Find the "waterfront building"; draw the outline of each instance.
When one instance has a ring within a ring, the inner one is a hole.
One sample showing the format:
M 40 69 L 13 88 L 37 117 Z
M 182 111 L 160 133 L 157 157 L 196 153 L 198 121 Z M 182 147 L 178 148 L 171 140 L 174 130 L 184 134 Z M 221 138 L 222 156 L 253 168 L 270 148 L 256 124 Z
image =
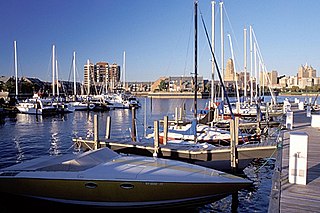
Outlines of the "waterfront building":
M 164 83 L 168 86 L 166 86 L 166 90 L 170 92 L 192 92 L 194 87 L 193 77 L 191 76 L 170 76 L 168 77 L 161 77 L 154 82 L 151 86 L 151 91 L 153 92 L 158 91 L 160 90 L 159 86 L 163 83 Z M 198 76 L 197 79 L 198 91 L 202 92 L 205 90 L 204 85 L 205 85 L 204 80 L 202 76 Z
M 120 82 L 120 66 L 115 63 L 111 64 L 107 62 L 97 62 L 96 64 L 90 63 L 85 64 L 84 67 L 84 87 L 86 91 L 86 94 L 100 94 L 103 92 L 113 91 L 113 90 L 117 89 L 122 86 Z

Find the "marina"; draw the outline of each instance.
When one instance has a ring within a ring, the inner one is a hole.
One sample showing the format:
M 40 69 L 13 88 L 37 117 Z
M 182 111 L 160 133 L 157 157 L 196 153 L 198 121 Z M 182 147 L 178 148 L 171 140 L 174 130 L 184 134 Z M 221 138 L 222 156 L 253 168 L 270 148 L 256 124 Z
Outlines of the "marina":
M 258 212 L 278 213 L 287 212 L 320 212 L 320 146 L 318 142 L 320 127 L 320 106 L 319 101 L 320 81 L 316 69 L 307 62 L 297 67 L 297 61 L 313 60 L 316 53 L 303 42 L 311 42 L 316 46 L 309 29 L 316 29 L 313 25 L 319 3 L 309 1 L 301 11 L 301 4 L 297 3 L 243 1 L 239 2 L 207 1 L 192 0 L 188 3 L 176 1 L 139 1 L 132 3 L 121 1 L 64 2 L 59 0 L 52 2 L 18 2 L 2 2 L 0 24 L 8 27 L 1 41 L 2 57 L 0 83 L 0 212 L 87 212 L 197 212 L 235 212 L 239 213 Z M 13 40 L 13 74 L 9 72 L 9 46 Z M 302 35 L 291 29 L 304 29 L 305 40 L 295 36 Z M 49 58 L 49 64 L 46 78 L 44 63 Z M 289 23 L 295 23 L 293 28 L 282 28 Z M 18 51 L 16 38 L 22 41 Z M 66 67 L 71 62 L 69 77 Z M 291 53 L 304 54 L 293 58 Z M 88 11 L 95 16 L 87 16 Z

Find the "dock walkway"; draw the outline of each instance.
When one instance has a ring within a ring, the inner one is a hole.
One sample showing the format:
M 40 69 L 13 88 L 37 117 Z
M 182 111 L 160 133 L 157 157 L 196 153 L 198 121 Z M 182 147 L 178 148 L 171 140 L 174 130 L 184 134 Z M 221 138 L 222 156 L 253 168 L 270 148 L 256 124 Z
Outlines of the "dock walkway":
M 293 110 L 294 114 L 293 121 L 293 130 L 285 130 L 283 133 L 283 138 L 282 151 L 277 153 L 277 160 L 273 177 L 273 182 L 271 190 L 269 206 L 269 212 L 320 212 L 320 128 L 311 127 L 311 117 L 307 117 L 306 110 Z M 289 165 L 290 132 L 307 132 L 308 138 L 307 181 L 306 185 L 293 184 L 289 183 L 288 175 Z M 317 115 L 320 112 L 316 112 Z

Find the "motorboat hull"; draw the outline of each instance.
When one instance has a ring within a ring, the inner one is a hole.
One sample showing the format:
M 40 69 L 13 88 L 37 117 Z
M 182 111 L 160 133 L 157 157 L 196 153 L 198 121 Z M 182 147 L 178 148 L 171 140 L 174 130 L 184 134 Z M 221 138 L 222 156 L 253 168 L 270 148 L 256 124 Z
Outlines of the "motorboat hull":
M 161 207 L 199 205 L 203 203 L 213 202 L 224 197 L 229 195 L 231 191 L 236 192 L 247 185 L 239 185 L 239 189 L 233 184 L 223 184 L 219 183 L 215 184 L 195 183 L 182 183 L 148 182 L 118 181 L 120 182 L 97 180 L 59 180 L 37 179 L 19 179 L 9 178 L 7 179 L 1 179 L 0 187 L 2 192 L 40 200 L 45 200 L 58 203 L 82 205 L 96 207 L 123 208 L 139 208 Z
M 48 201 L 63 204 L 71 204 L 98 207 L 121 208 L 140 208 L 183 206 L 187 206 L 212 202 L 251 185 L 251 181 L 229 174 L 200 166 L 173 160 L 148 157 L 120 155 L 106 147 L 95 150 L 85 152 L 77 155 L 71 154 L 56 156 L 45 156 L 17 164 L 0 170 L 0 194 L 10 194 L 16 196 Z

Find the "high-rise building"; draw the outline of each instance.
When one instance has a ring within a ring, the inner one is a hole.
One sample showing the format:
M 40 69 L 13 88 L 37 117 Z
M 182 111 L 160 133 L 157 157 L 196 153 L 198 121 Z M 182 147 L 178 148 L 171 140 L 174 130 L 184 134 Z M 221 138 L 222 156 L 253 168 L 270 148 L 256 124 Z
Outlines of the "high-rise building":
M 110 64 L 106 62 L 99 62 L 94 65 L 93 63 L 88 63 L 84 65 L 84 81 L 85 93 L 88 94 L 93 94 L 102 93 L 103 91 L 107 91 L 116 89 L 120 84 L 120 66 L 114 63 L 115 64 Z
M 298 78 L 309 78 L 316 77 L 316 70 L 311 66 L 310 66 L 306 63 L 307 64 L 303 66 L 303 65 L 300 66 L 298 70 Z
M 236 80 L 235 77 L 234 67 L 233 60 L 230 58 L 229 58 L 226 65 L 226 70 L 224 78 L 224 81 L 234 81 Z

